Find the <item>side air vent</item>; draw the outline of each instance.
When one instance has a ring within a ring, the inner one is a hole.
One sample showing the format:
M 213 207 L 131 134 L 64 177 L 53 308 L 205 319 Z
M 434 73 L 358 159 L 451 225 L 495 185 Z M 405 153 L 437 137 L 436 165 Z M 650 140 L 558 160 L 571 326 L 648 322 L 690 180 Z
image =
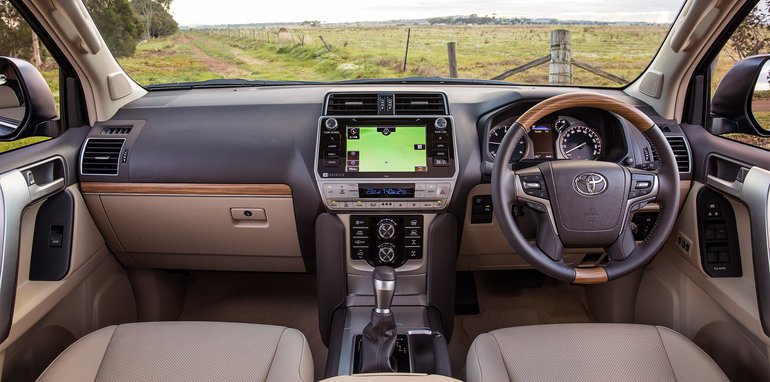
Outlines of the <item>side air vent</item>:
M 690 151 L 684 137 L 678 136 L 668 136 L 666 137 L 673 152 L 675 156 L 678 168 L 680 173 L 689 173 L 691 169 Z
M 395 93 L 395 114 L 400 115 L 444 115 L 448 114 L 446 107 L 444 96 L 439 93 Z
M 131 127 L 127 126 L 107 126 L 109 127 L 104 127 L 101 132 L 100 135 L 127 135 L 131 132 Z
M 125 142 L 125 138 L 89 138 L 86 143 L 82 153 L 81 162 L 81 174 L 86 175 L 117 175 L 121 151 Z
M 339 93 L 329 95 L 327 102 L 327 106 L 326 115 L 378 115 L 378 94 L 373 94 Z

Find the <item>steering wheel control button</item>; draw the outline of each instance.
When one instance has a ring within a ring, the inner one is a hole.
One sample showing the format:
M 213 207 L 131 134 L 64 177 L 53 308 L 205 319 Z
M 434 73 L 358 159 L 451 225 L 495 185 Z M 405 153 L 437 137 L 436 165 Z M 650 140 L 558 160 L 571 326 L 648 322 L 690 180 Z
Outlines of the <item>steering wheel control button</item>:
M 537 190 L 541 189 L 541 184 L 537 182 L 525 182 L 524 181 L 523 186 L 525 190 L 533 189 Z
M 394 262 L 396 255 L 395 249 L 393 244 L 389 243 L 382 243 L 378 248 L 378 258 L 382 263 L 389 264 Z
M 532 175 L 524 175 L 520 176 L 521 186 L 523 191 L 526 195 L 535 197 L 543 199 L 548 199 L 548 194 L 546 190 L 544 180 L 542 174 L 534 174 Z
M 526 205 L 530 208 L 536 211 L 541 213 L 545 213 L 546 211 L 546 209 L 542 204 L 533 202 L 527 202 Z
M 651 193 L 653 188 L 654 176 L 647 174 L 632 174 L 632 182 L 633 186 L 629 192 L 629 198 L 632 199 L 640 197 Z

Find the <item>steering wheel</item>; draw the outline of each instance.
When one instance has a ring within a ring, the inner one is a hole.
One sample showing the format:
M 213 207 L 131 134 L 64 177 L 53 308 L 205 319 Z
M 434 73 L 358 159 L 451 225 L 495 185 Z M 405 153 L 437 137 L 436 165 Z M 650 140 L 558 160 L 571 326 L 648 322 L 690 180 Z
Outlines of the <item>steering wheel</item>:
M 554 278 L 575 284 L 590 284 L 603 283 L 623 276 L 646 265 L 663 246 L 674 226 L 680 195 L 680 181 L 675 157 L 662 132 L 650 118 L 631 105 L 611 97 L 595 93 L 575 92 L 552 97 L 537 104 L 518 118 L 500 144 L 492 175 L 492 196 L 497 219 L 508 242 L 519 255 L 533 267 Z M 595 108 L 615 113 L 629 121 L 649 140 L 661 166 L 654 170 L 645 170 L 604 161 L 548 161 L 520 171 L 513 171 L 508 160 L 512 155 L 516 145 L 538 120 L 554 112 L 575 107 Z M 634 240 L 628 220 L 632 212 L 653 201 L 660 205 L 659 219 L 645 241 L 639 244 Z M 565 263 L 562 256 L 564 248 L 603 248 L 608 256 L 607 265 L 589 268 L 577 268 Z M 536 211 L 537 230 L 535 243 L 531 244 L 517 226 L 512 211 L 513 204 L 523 205 Z

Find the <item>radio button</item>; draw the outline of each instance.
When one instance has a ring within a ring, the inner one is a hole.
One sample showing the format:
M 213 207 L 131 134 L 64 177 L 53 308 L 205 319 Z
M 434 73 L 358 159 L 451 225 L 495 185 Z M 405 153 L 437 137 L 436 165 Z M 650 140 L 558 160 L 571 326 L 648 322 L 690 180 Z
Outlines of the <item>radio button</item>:
M 447 159 L 439 158 L 433 158 L 433 163 L 434 167 L 447 167 L 449 166 L 449 162 Z
M 334 158 L 330 159 L 326 158 L 328 159 L 324 159 L 323 167 L 339 167 L 340 163 L 340 162 L 339 158 Z
M 441 142 L 437 143 L 434 143 L 433 145 L 433 149 L 436 150 L 447 150 L 448 148 L 448 147 L 447 143 Z
M 438 150 L 434 152 L 433 155 L 436 158 L 448 158 L 448 151 L 444 150 Z

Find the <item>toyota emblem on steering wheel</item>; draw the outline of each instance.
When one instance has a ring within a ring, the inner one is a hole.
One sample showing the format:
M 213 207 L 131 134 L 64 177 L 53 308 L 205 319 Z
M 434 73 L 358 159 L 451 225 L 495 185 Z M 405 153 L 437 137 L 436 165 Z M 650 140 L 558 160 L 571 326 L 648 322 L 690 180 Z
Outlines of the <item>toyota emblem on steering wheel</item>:
M 574 180 L 574 184 L 575 188 L 580 194 L 588 196 L 595 196 L 604 192 L 607 188 L 607 181 L 604 176 L 593 172 L 579 174 Z

